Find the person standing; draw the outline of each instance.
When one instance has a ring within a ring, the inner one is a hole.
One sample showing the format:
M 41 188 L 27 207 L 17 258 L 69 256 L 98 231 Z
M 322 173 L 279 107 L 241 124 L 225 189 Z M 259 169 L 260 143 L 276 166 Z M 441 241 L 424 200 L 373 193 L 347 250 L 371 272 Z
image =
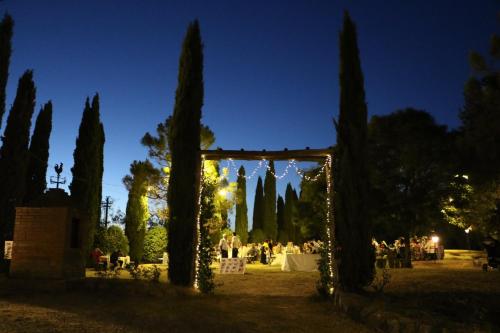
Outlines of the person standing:
M 228 246 L 227 237 L 225 233 L 219 243 L 219 248 L 221 252 L 221 258 L 228 258 Z
M 233 232 L 233 235 L 231 241 L 232 254 L 232 258 L 237 258 L 238 256 L 239 249 L 242 245 L 241 240 L 240 242 L 239 236 L 235 233 L 237 232 Z

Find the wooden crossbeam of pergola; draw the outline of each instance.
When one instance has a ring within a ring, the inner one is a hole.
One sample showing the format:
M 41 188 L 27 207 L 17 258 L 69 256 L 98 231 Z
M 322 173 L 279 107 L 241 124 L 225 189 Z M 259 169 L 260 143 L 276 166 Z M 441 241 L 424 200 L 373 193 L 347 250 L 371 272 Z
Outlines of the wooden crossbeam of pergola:
M 219 160 L 223 159 L 246 160 L 260 160 L 264 159 L 269 160 L 286 160 L 309 161 L 323 161 L 334 153 L 332 148 L 320 149 L 309 149 L 307 148 L 302 150 L 294 150 L 268 151 L 264 150 L 260 151 L 234 150 L 225 150 L 221 149 L 213 150 L 200 150 L 200 155 L 206 160 Z

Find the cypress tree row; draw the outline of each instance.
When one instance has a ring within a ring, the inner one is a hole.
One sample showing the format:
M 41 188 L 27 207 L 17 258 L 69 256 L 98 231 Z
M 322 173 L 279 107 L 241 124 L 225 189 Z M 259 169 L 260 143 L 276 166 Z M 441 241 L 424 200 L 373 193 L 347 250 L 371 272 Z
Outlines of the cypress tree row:
M 1 130 L 3 116 L 5 112 L 6 90 L 6 85 L 8 80 L 9 72 L 9 67 L 12 48 L 11 45 L 11 40 L 12 38 L 14 21 L 10 15 L 6 14 L 3 19 L 0 23 L 0 128 Z
M 253 219 L 252 230 L 254 231 L 258 229 L 263 231 L 264 221 L 264 195 L 263 191 L 262 178 L 259 176 L 256 187 L 254 200 Z
M 235 231 L 243 244 L 246 244 L 248 240 L 248 210 L 246 200 L 246 185 L 245 170 L 243 166 L 241 166 L 238 171 L 237 187 L 236 198 L 236 204 L 235 227 Z
M 279 195 L 278 197 L 277 204 L 277 214 L 278 235 L 278 240 L 282 243 L 286 243 L 288 240 L 288 235 L 286 234 L 285 225 L 284 213 L 285 205 L 283 198 Z
M 0 152 L 0 259 L 3 263 L 4 241 L 13 239 L 13 231 L 15 219 L 15 206 L 23 202 L 25 194 L 26 174 L 28 158 L 28 150 L 31 120 L 34 111 L 36 90 L 33 80 L 33 72 L 28 69 L 19 80 L 16 96 L 8 118 L 4 134 L 2 139 L 3 143 Z M 1 270 L 7 270 L 6 266 L 2 265 Z
M 24 200 L 25 204 L 37 198 L 43 194 L 47 186 L 46 177 L 49 155 L 49 141 L 52 128 L 52 104 L 49 100 L 41 109 L 37 117 L 33 134 L 31 140 L 28 157 L 28 165 L 26 175 L 26 194 Z
M 129 191 L 126 209 L 125 226 L 125 233 L 129 241 L 130 248 L 129 253 L 131 260 L 138 264 L 142 261 L 144 246 L 144 239 L 146 232 L 147 221 L 149 218 L 148 201 L 147 194 L 150 176 L 156 173 L 156 168 L 147 160 L 145 161 L 134 161 L 130 167 L 130 175 L 126 176 L 123 181 Z
M 293 214 L 294 200 L 293 191 L 292 187 L 290 183 L 288 183 L 286 188 L 285 195 L 285 203 L 283 215 L 284 223 L 284 232 L 287 236 L 287 241 L 291 241 L 295 242 L 295 232 L 293 222 Z
M 263 229 L 266 237 L 276 241 L 278 228 L 276 218 L 276 179 L 274 176 L 275 170 L 274 165 L 274 161 L 270 161 L 269 165 L 269 169 L 267 170 L 264 182 L 264 227 Z
M 196 220 L 198 192 L 198 187 L 201 167 L 198 152 L 200 148 L 201 114 L 204 93 L 203 82 L 203 49 L 198 21 L 195 21 L 189 25 L 182 47 L 179 65 L 178 82 L 176 93 L 174 110 L 170 124 L 168 141 L 171 152 L 172 163 L 167 197 L 168 201 L 169 213 L 168 233 L 169 237 L 167 248 L 169 259 L 168 275 L 172 284 L 190 286 L 194 283 L 195 263 L 195 256 L 197 243 L 196 230 Z
M 76 146 L 73 154 L 74 160 L 74 164 L 72 170 L 72 181 L 69 187 L 71 192 L 71 196 L 74 203 L 86 216 L 86 220 L 82 227 L 82 246 L 84 260 L 90 252 L 99 220 L 101 190 L 102 186 L 101 182 L 102 166 L 101 155 L 104 141 L 100 119 L 99 108 L 99 97 L 97 93 L 93 98 L 91 107 L 88 97 L 85 103 L 85 107 L 79 129 L 79 134 L 76 140 Z
M 337 132 L 337 152 L 335 164 L 335 195 L 336 229 L 338 244 L 341 249 L 338 268 L 339 272 L 338 282 L 343 290 L 352 291 L 359 291 L 373 280 L 374 272 L 374 255 L 371 243 L 371 226 L 367 212 L 368 175 L 366 162 L 367 156 L 367 109 L 365 100 L 364 81 L 360 63 L 356 29 L 348 13 L 344 12 L 344 19 L 343 28 L 340 34 L 340 103 L 339 120 L 336 124 Z

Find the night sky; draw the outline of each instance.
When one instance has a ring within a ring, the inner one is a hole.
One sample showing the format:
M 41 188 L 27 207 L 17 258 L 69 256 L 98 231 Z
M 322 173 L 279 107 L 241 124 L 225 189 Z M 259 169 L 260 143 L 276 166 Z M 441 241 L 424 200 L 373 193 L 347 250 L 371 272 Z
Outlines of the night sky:
M 386 1 L 382 2 L 366 1 L 139 1 L 92 0 L 80 1 L 46 1 L 2 0 L 0 4 L 0 13 L 8 11 L 15 20 L 13 48 L 7 94 L 8 110 L 14 98 L 18 79 L 27 68 L 34 69 L 37 92 L 37 111 L 50 98 L 55 107 L 48 174 L 53 175 L 53 164 L 63 161 L 65 166 L 64 177 L 71 178 L 72 155 L 86 97 L 99 92 L 101 99 L 101 115 L 106 133 L 103 196 L 110 195 L 116 201 L 116 208 L 125 209 L 127 193 L 121 182 L 132 160 L 146 158 L 146 150 L 138 142 L 145 132 L 154 130 L 173 110 L 180 48 L 188 23 L 199 18 L 205 49 L 205 96 L 202 123 L 209 125 L 216 134 L 216 145 L 228 149 L 273 149 L 314 147 L 323 148 L 334 144 L 336 135 L 331 120 L 338 115 L 339 86 L 338 81 L 338 37 L 344 9 L 348 9 L 357 26 L 369 115 L 385 114 L 410 106 L 428 111 L 441 123 L 454 127 L 459 125 L 458 112 L 462 104 L 462 88 L 471 71 L 466 60 L 471 49 L 485 52 L 491 35 L 499 28 L 497 14 L 500 8 L 500 1 Z M 249 212 L 251 216 L 255 181 L 247 183 Z M 278 181 L 278 192 L 283 193 L 287 181 L 297 182 L 297 176 Z M 285 163 L 277 163 L 277 174 L 283 170 Z M 248 174 L 257 162 L 246 164 Z

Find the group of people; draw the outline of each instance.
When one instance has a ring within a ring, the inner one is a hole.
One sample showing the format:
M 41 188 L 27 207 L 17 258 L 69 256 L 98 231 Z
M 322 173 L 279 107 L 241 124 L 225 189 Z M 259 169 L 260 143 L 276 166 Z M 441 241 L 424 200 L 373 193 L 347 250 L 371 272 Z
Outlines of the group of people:
M 232 253 L 231 257 L 233 258 L 237 258 L 238 256 L 239 250 L 242 245 L 241 241 L 238 236 L 234 231 L 230 241 L 228 241 L 227 236 L 226 234 L 223 234 L 223 236 L 219 242 L 219 245 L 218 245 L 221 256 L 221 258 L 228 258 L 228 255 L 230 249 Z
M 230 241 L 225 233 L 219 241 L 217 251 L 220 255 L 220 258 L 228 258 L 230 253 L 232 258 L 246 258 L 248 262 L 254 262 L 258 261 L 263 264 L 270 264 L 277 255 L 289 253 L 298 254 L 304 253 L 307 254 L 318 254 L 322 245 L 321 241 L 312 240 L 304 243 L 302 249 L 301 247 L 290 242 L 284 245 L 279 242 L 274 242 L 271 240 L 266 240 L 260 243 L 250 243 L 243 245 L 239 237 L 236 233 L 232 234 Z
M 402 266 L 402 262 L 407 256 L 408 249 L 406 245 L 405 237 L 400 237 L 391 244 L 388 244 L 384 241 L 378 242 L 374 237 L 372 240 L 372 245 L 374 246 L 376 258 L 376 265 L 380 268 L 384 268 L 388 262 L 391 268 L 396 268 Z M 412 261 L 421 260 L 433 260 L 442 259 L 444 252 L 443 248 L 436 240 L 431 237 L 425 236 L 419 237 L 415 236 L 410 239 L 410 245 L 409 249 Z
M 124 254 L 119 250 L 115 250 L 110 254 L 108 263 L 108 257 L 104 255 L 103 251 L 96 247 L 91 253 L 92 261 L 96 269 L 102 268 L 106 269 L 109 268 L 113 269 L 123 267 L 124 262 L 123 260 Z

